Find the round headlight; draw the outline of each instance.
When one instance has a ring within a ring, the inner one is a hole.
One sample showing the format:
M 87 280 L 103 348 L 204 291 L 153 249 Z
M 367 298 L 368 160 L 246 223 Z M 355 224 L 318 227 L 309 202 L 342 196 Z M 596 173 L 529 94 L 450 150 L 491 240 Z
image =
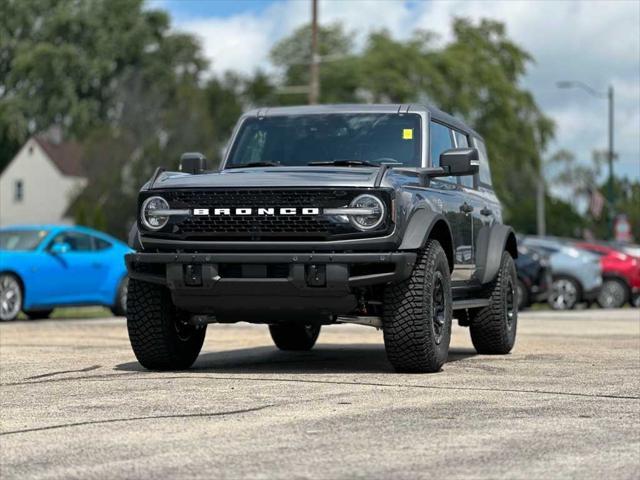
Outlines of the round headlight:
M 385 207 L 383 202 L 376 196 L 368 194 L 364 194 L 357 197 L 351 202 L 350 207 L 360 209 L 366 209 L 370 211 L 370 213 L 359 215 L 349 215 L 350 223 L 356 228 L 363 231 L 373 230 L 383 222 L 385 213 Z
M 159 215 L 158 210 L 169 210 L 169 203 L 163 198 L 158 196 L 154 196 L 146 199 L 142 204 L 141 213 L 141 223 L 147 228 L 151 230 L 160 230 L 168 223 L 169 217 L 167 216 Z

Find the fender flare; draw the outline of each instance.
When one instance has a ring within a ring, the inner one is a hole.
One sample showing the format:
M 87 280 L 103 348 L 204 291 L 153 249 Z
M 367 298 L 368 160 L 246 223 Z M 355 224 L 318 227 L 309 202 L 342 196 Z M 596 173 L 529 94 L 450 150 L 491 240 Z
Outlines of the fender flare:
M 136 251 L 140 251 L 145 250 L 141 242 L 138 227 L 136 222 L 134 222 L 130 230 L 128 235 L 128 239 L 127 243 L 130 248 Z
M 500 224 L 495 224 L 489 227 L 482 227 L 478 233 L 476 244 L 476 270 L 473 277 L 482 284 L 486 284 L 492 282 L 499 271 L 503 252 L 508 251 L 513 258 L 517 258 L 517 243 L 515 234 L 512 228 L 508 226 Z
M 423 248 L 430 237 L 436 224 L 445 225 L 446 229 L 439 230 L 439 235 L 445 237 L 440 239 L 443 248 L 445 251 L 451 271 L 454 263 L 453 254 L 453 238 L 450 225 L 446 218 L 440 213 L 435 212 L 429 208 L 423 207 L 415 210 L 411 216 L 405 229 L 402 242 L 398 250 L 417 250 Z

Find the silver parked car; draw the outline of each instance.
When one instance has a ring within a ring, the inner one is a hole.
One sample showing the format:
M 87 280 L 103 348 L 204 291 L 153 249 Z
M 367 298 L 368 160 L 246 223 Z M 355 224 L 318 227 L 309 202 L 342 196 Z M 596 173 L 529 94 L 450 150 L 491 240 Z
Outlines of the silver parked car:
M 551 267 L 553 279 L 548 301 L 552 308 L 558 310 L 564 310 L 573 309 L 579 302 L 590 302 L 596 299 L 602 284 L 602 274 L 599 257 L 589 252 L 558 240 L 546 237 L 523 237 L 521 240 L 522 244 L 542 251 L 549 255 L 549 262 Z

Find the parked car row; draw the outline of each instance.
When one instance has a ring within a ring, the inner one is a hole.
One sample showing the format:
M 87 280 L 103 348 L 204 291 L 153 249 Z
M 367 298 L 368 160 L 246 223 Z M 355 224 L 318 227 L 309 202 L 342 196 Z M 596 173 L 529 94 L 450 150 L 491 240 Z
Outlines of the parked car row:
M 84 227 L 38 225 L 0 228 L 0 321 L 14 320 L 21 311 L 31 319 L 47 318 L 55 307 L 97 305 L 108 307 L 116 315 L 125 315 L 128 283 L 124 257 L 131 249 L 124 243 L 106 234 Z M 524 309 L 533 304 L 547 302 L 555 310 L 569 310 L 581 303 L 596 303 L 603 308 L 619 308 L 628 303 L 640 308 L 640 251 L 637 246 L 610 245 L 546 237 L 523 236 L 518 239 L 518 256 L 516 260 L 519 308 Z
M 619 308 L 630 302 L 635 307 L 640 306 L 640 258 L 624 251 L 622 247 L 603 244 L 547 237 L 524 236 L 519 238 L 519 247 L 522 251 L 522 259 L 517 264 L 519 278 L 522 282 L 521 308 L 525 308 L 528 304 L 546 300 L 552 308 L 559 310 L 574 309 L 580 302 L 589 305 L 595 302 L 603 308 Z M 531 271 L 538 271 L 531 264 L 539 264 L 541 269 L 546 269 L 548 291 L 543 293 L 545 282 L 531 280 Z M 629 252 L 637 251 L 631 245 Z
M 552 281 L 552 277 L 551 270 L 547 256 L 533 249 L 520 245 L 518 247 L 518 256 L 515 261 L 518 279 L 517 287 L 518 291 L 518 301 L 519 309 L 522 310 L 528 307 L 532 304 L 546 302 L 547 300 Z
M 114 315 L 125 315 L 128 282 L 124 255 L 131 251 L 127 245 L 110 236 L 92 229 L 81 227 L 38 225 L 0 228 L 0 321 L 14 320 L 21 311 L 30 319 L 47 318 L 56 307 L 71 306 L 101 305 L 111 309 Z

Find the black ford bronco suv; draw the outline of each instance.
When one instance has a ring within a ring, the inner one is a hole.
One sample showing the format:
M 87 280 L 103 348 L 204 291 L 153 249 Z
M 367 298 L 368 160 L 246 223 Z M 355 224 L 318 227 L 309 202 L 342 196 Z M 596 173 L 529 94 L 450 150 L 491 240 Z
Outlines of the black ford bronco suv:
M 388 359 L 398 372 L 437 372 L 447 360 L 453 317 L 469 328 L 475 349 L 482 354 L 508 354 L 515 342 L 517 318 L 516 238 L 511 228 L 502 224 L 500 205 L 492 189 L 488 160 L 483 139 L 463 123 L 437 109 L 419 105 L 342 105 L 268 108 L 248 112 L 239 120 L 219 171 L 208 170 L 202 154 L 183 154 L 179 172 L 157 171 L 139 194 L 139 218 L 130 235 L 130 245 L 137 251 L 126 256 L 130 278 L 127 311 L 128 332 L 135 356 L 144 367 L 157 370 L 189 368 L 199 355 L 208 323 L 250 322 L 267 324 L 276 347 L 285 350 L 311 350 L 324 324 L 353 323 L 382 328 Z

